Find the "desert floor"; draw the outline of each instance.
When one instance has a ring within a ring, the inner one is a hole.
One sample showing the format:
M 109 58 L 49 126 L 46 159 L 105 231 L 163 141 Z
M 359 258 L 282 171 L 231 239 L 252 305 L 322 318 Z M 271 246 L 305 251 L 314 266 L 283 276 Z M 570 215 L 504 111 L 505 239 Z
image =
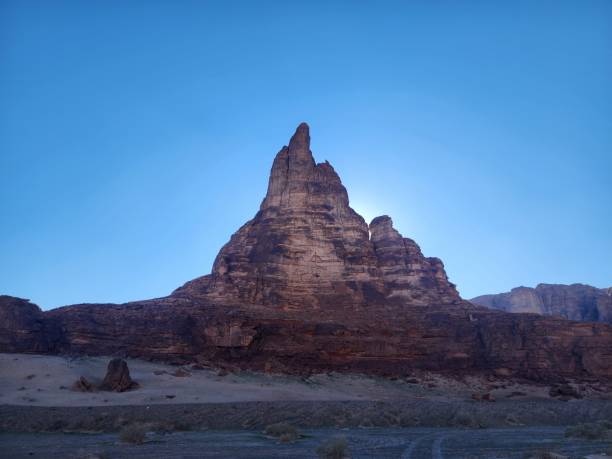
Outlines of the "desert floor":
M 0 354 L 0 457 L 72 457 L 153 458 L 171 457 L 298 458 L 316 457 L 315 448 L 327 438 L 339 435 L 347 437 L 352 457 L 409 458 L 522 458 L 541 450 L 552 451 L 575 457 L 612 450 L 612 438 L 589 440 L 564 437 L 565 426 L 600 420 L 612 420 L 612 401 L 609 388 L 596 383 L 574 384 L 584 397 L 578 400 L 560 401 L 549 397 L 550 386 L 503 379 L 471 378 L 456 380 L 425 373 L 395 380 L 355 375 L 321 374 L 308 377 L 273 375 L 248 372 L 228 373 L 209 368 L 180 367 L 128 359 L 131 377 L 141 385 L 138 389 L 122 393 L 97 391 L 81 392 L 72 389 L 73 383 L 82 375 L 95 385 L 103 379 L 109 358 Z M 276 422 L 286 422 L 299 428 L 303 435 L 300 440 L 286 444 L 262 434 L 265 427 Z M 143 445 L 130 445 L 120 442 L 118 432 L 134 423 L 151 426 Z M 472 394 L 490 394 L 493 401 L 473 400 Z
M 161 459 L 177 457 L 186 459 L 207 458 L 247 458 L 251 459 L 270 458 L 316 458 L 318 446 L 332 438 L 343 437 L 347 440 L 349 456 L 354 459 L 378 458 L 383 459 L 473 459 L 510 458 L 514 459 L 535 458 L 610 458 L 604 454 L 612 448 L 609 442 L 569 439 L 564 436 L 564 429 L 557 427 L 526 427 L 518 428 L 470 430 L 421 428 L 403 429 L 394 428 L 382 429 L 309 429 L 302 432 L 303 438 L 290 444 L 284 444 L 255 431 L 231 431 L 179 432 L 151 435 L 143 445 L 128 445 L 121 442 L 116 434 L 87 435 L 83 434 L 0 434 L 0 457 L 13 459 L 38 458 L 53 458 L 77 459 L 92 458 Z M 544 452 L 554 453 L 558 456 L 543 456 Z
M 332 373 L 313 375 L 309 377 L 275 375 L 247 372 L 227 373 L 212 369 L 194 369 L 190 366 L 180 367 L 132 359 L 127 359 L 132 378 L 141 385 L 138 389 L 122 393 L 106 392 L 80 392 L 72 390 L 73 383 L 82 376 L 94 384 L 100 384 L 105 374 L 109 357 L 83 357 L 73 358 L 57 356 L 18 354 L 0 354 L 0 405 L 55 406 L 92 406 L 247 402 L 254 401 L 321 401 L 366 400 L 386 401 L 401 400 L 430 400 L 434 401 L 471 400 L 471 395 L 489 393 L 497 400 L 550 400 L 548 393 L 550 386 L 507 380 L 491 380 L 473 377 L 457 380 L 426 373 L 415 374 L 408 378 L 392 380 L 382 378 Z M 581 392 L 585 399 L 612 400 L 612 391 L 597 384 L 581 384 Z

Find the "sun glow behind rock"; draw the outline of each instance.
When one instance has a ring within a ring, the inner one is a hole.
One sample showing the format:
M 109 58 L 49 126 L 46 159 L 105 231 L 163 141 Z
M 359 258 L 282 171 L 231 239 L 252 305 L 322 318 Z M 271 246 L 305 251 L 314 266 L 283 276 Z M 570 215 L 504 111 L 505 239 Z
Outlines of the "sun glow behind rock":
M 368 225 L 375 217 L 383 214 L 383 212 L 374 205 L 366 201 L 354 200 L 350 204 L 353 209 L 360 215 L 364 218 Z

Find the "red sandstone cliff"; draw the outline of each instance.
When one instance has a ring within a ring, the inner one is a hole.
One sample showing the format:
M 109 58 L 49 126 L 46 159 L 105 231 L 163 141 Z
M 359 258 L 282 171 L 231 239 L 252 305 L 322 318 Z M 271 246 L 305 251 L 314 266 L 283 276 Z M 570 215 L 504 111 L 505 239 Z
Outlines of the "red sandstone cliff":
M 115 305 L 75 305 L 44 312 L 23 300 L 0 296 L 0 351 L 122 355 L 183 361 L 200 360 L 262 370 L 304 372 L 329 370 L 371 372 L 389 375 L 407 374 L 415 368 L 457 373 L 485 371 L 550 380 L 568 376 L 590 378 L 612 378 L 612 327 L 601 324 L 586 324 L 528 314 L 514 314 L 492 311 L 462 300 L 446 275 L 440 259 L 424 257 L 416 243 L 398 234 L 388 216 L 377 217 L 369 225 L 350 207 L 346 190 L 330 163 L 315 163 L 311 153 L 308 125 L 302 124 L 274 160 L 266 196 L 254 218 L 240 228 L 218 254 L 210 274 L 189 282 L 165 298 Z

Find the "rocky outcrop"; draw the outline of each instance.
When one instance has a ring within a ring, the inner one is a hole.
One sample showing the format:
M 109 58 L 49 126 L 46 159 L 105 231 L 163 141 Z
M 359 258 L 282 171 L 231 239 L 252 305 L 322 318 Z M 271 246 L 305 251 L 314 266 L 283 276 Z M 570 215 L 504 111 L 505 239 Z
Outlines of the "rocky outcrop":
M 73 383 L 72 388 L 72 390 L 79 392 L 94 392 L 95 390 L 95 386 L 91 383 L 84 377 L 80 376 L 78 380 Z
M 405 376 L 417 368 L 460 375 L 483 372 L 553 381 L 568 377 L 612 379 L 612 327 L 603 324 L 581 323 L 530 314 L 510 314 L 492 310 L 463 301 L 447 278 L 441 260 L 424 256 L 415 241 L 401 236 L 388 216 L 376 217 L 369 225 L 350 206 L 346 190 L 330 163 L 316 163 L 311 153 L 308 126 L 303 123 L 274 159 L 266 195 L 255 217 L 240 228 L 219 252 L 210 274 L 190 281 L 165 298 L 122 304 L 81 304 L 43 312 L 33 305 L 23 308 L 23 300 L 6 298 L 7 309 L 0 313 L 12 321 L 0 329 L 0 351 L 35 352 L 126 356 L 276 372 L 303 373 L 331 370 Z
M 539 284 L 536 288 L 522 287 L 517 287 L 506 293 L 479 296 L 469 301 L 483 306 L 509 312 L 525 312 L 562 317 L 571 320 L 587 322 L 603 322 L 612 324 L 612 288 L 600 289 L 588 285 L 580 284 L 565 285 L 557 284 Z
M 115 358 L 110 361 L 107 368 L 107 372 L 103 381 L 99 389 L 109 391 L 122 392 L 137 388 L 138 384 L 134 381 L 131 378 L 128 366 L 126 361 L 119 358 Z
M 316 164 L 311 153 L 308 125 L 301 124 L 287 146 L 283 147 L 275 158 L 270 175 L 267 194 L 255 218 L 245 224 L 220 251 L 214 263 L 211 275 L 191 281 L 173 293 L 175 297 L 205 297 L 220 303 L 236 302 L 263 305 L 287 310 L 332 308 L 353 310 L 391 302 L 417 304 L 461 302 L 454 285 L 448 281 L 440 259 L 425 258 L 414 241 L 403 238 L 393 227 L 390 217 L 377 217 L 369 226 L 350 206 L 347 192 L 332 166 L 327 162 Z
M 28 300 L 0 294 L 0 352 L 4 349 L 14 352 L 44 352 L 53 347 L 54 342 L 59 338 L 60 334 L 59 330 L 52 320 L 46 320 L 40 308 Z

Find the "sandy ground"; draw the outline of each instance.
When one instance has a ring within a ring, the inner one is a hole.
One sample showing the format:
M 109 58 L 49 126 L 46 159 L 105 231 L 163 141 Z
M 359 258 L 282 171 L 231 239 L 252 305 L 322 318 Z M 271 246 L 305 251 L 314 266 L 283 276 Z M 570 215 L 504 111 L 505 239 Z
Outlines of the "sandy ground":
M 183 459 L 210 458 L 270 459 L 316 459 L 319 446 L 328 439 L 340 436 L 346 438 L 351 459 L 502 459 L 542 458 L 545 451 L 559 455 L 550 457 L 563 458 L 610 459 L 611 456 L 593 454 L 612 452 L 612 444 L 608 442 L 577 439 L 569 439 L 564 436 L 564 429 L 559 427 L 540 427 L 535 428 L 480 429 L 474 430 L 417 428 L 411 429 L 311 429 L 302 431 L 304 437 L 293 443 L 281 443 L 256 431 L 230 431 L 182 432 L 152 435 L 143 445 L 131 445 L 122 443 L 116 434 L 81 435 L 77 434 L 0 434 L 0 458 L 20 459 L 43 458 L 90 459 L 95 458 L 156 459 L 179 458 Z
M 81 376 L 95 384 L 103 380 L 110 357 L 86 357 L 72 358 L 57 356 L 14 354 L 0 354 L 0 404 L 40 406 L 92 406 L 244 402 L 251 401 L 293 401 L 392 400 L 426 399 L 435 401 L 471 399 L 473 393 L 491 393 L 495 399 L 527 400 L 548 399 L 549 386 L 527 384 L 509 381 L 491 381 L 475 378 L 458 381 L 431 374 L 421 374 L 417 377 L 393 380 L 358 375 L 322 374 L 307 377 L 274 375 L 246 372 L 223 374 L 213 369 L 193 369 L 189 367 L 179 367 L 131 359 L 127 360 L 132 378 L 140 384 L 140 388 L 125 393 L 103 392 L 84 393 L 72 390 L 73 383 Z M 608 393 L 597 388 L 583 385 L 582 391 L 586 398 L 611 398 Z M 179 368 L 189 376 L 173 376 Z
M 249 372 L 227 373 L 210 368 L 179 367 L 137 360 L 127 360 L 133 378 L 141 386 L 137 389 L 122 393 L 99 391 L 83 393 L 70 388 L 82 375 L 95 385 L 103 379 L 110 358 L 96 357 L 71 358 L 56 356 L 0 354 L 0 432 L 116 432 L 128 425 L 142 423 L 151 424 L 153 430 L 170 431 L 224 429 L 261 429 L 270 424 L 284 421 L 305 428 L 333 427 L 338 428 L 402 427 L 479 428 L 542 426 L 558 426 L 612 419 L 612 401 L 609 388 L 596 384 L 573 384 L 583 397 L 579 400 L 560 401 L 549 396 L 549 386 L 507 380 L 470 377 L 462 380 L 444 378 L 439 375 L 423 373 L 395 380 L 358 375 L 320 374 L 307 377 L 276 375 Z M 473 394 L 490 394 L 494 402 L 472 399 Z
M 548 394 L 549 386 L 507 380 L 470 377 L 462 380 L 449 379 L 433 374 L 421 373 L 394 380 L 356 375 L 323 374 L 307 377 L 272 375 L 251 372 L 221 373 L 217 370 L 172 366 L 137 360 L 127 360 L 133 378 L 141 385 L 138 389 L 122 393 L 96 391 L 87 393 L 71 390 L 73 384 L 81 375 L 96 385 L 103 379 L 110 358 L 94 357 L 75 358 L 0 353 L 0 458 L 59 457 L 80 459 L 93 457 L 134 458 L 206 457 L 267 458 L 315 458 L 317 449 L 327 439 L 339 435 L 346 436 L 352 458 L 456 458 L 485 459 L 493 457 L 522 458 L 543 450 L 566 454 L 558 457 L 590 457 L 591 453 L 612 452 L 612 441 L 605 439 L 595 441 L 564 437 L 565 426 L 600 420 L 612 420 L 612 401 L 609 388 L 596 384 L 573 384 L 584 398 L 565 402 L 553 399 Z M 265 426 L 283 421 L 297 427 L 305 434 L 297 441 L 286 444 L 263 434 Z M 147 441 L 140 446 L 121 442 L 119 432 L 138 425 L 147 427 Z M 472 399 L 473 393 L 491 395 L 495 402 Z

